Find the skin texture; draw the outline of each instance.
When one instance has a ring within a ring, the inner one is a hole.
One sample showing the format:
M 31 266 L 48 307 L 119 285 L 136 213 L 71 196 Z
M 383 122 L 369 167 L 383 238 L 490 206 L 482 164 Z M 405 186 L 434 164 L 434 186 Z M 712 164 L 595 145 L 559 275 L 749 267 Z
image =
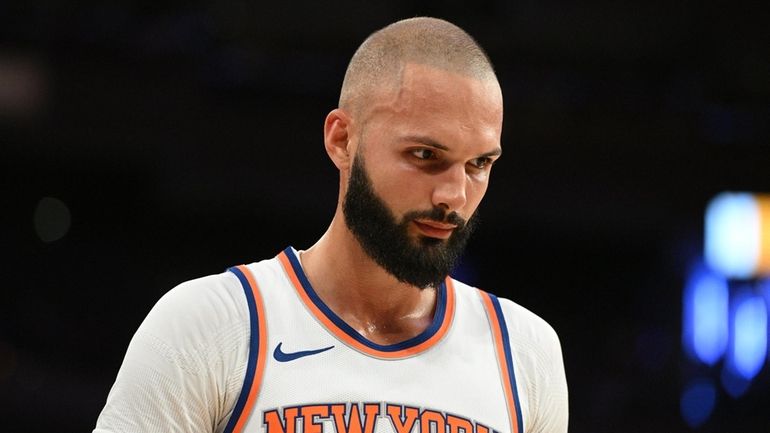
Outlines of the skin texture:
M 467 220 L 474 214 L 487 189 L 492 162 L 499 156 L 503 113 L 501 89 L 495 79 L 480 79 L 420 63 L 406 63 L 402 68 L 400 86 L 389 86 L 371 94 L 367 110 L 356 110 L 355 115 L 338 108 L 329 113 L 323 126 L 326 151 L 340 172 L 340 190 L 337 208 L 330 227 L 317 243 L 301 254 L 301 261 L 308 277 L 321 298 L 334 312 L 365 337 L 378 344 L 393 344 L 417 335 L 431 324 L 437 293 L 433 288 L 423 289 L 397 280 L 369 257 L 345 223 L 342 207 L 354 158 L 359 154 L 365 158 L 367 172 L 375 192 L 398 219 L 410 211 L 424 211 L 440 207 Z M 443 240 L 451 233 L 451 224 L 428 220 L 411 222 L 408 230 L 415 242 L 425 236 Z
M 476 215 L 467 221 L 458 216 L 457 212 L 447 212 L 444 206 L 435 206 L 429 211 L 410 211 L 397 220 L 386 203 L 374 191 L 373 186 L 367 174 L 362 153 L 358 152 L 354 158 L 343 206 L 345 222 L 369 256 L 383 268 L 401 282 L 425 288 L 439 286 L 457 263 L 475 226 Z M 411 231 L 416 225 L 420 229 L 417 243 Z

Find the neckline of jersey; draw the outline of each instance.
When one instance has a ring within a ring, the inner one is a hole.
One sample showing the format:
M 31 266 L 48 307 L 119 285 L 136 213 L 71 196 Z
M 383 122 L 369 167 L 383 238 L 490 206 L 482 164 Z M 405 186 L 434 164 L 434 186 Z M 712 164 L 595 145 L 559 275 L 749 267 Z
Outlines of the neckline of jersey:
M 438 287 L 436 308 L 431 325 L 418 335 L 402 342 L 388 345 L 384 345 L 373 342 L 362 335 L 345 322 L 321 300 L 306 276 L 299 260 L 297 251 L 290 246 L 277 255 L 301 299 L 318 320 L 334 335 L 350 346 L 364 353 L 378 358 L 395 359 L 414 356 L 427 350 L 441 340 L 449 328 L 453 318 L 455 309 L 455 300 L 454 287 L 449 277 Z

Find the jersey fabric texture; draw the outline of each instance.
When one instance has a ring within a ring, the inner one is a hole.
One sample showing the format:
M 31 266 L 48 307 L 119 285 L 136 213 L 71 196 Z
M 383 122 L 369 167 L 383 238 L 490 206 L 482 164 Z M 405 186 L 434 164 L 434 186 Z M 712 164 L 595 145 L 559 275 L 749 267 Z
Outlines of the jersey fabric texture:
M 273 259 L 235 267 L 222 274 L 186 282 L 170 291 L 159 301 L 136 332 L 94 432 L 155 432 L 342 433 L 482 433 L 567 432 L 567 388 L 560 346 L 555 332 L 546 322 L 524 308 L 449 278 L 439 287 L 433 322 L 422 334 L 398 344 L 382 345 L 369 341 L 345 323 L 324 304 L 306 278 L 295 250 L 289 247 Z

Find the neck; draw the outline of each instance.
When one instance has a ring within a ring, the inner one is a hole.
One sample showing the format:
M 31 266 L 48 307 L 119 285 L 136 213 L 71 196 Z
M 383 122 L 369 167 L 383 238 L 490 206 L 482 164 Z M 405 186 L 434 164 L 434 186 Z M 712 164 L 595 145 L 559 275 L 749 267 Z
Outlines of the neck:
M 378 344 L 394 344 L 416 336 L 426 329 L 432 322 L 436 301 L 436 289 L 422 289 L 399 281 L 370 258 L 344 223 L 344 219 L 339 209 L 328 230 L 312 247 L 300 254 L 303 269 L 318 295 L 331 310 L 366 338 Z

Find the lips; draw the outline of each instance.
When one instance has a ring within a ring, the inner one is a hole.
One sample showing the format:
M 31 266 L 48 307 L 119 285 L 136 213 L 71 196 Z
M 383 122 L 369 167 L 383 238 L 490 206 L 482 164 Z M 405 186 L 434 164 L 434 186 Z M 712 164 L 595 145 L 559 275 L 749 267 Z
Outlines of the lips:
M 412 220 L 416 226 L 425 236 L 442 239 L 448 239 L 457 225 L 439 222 L 431 220 Z

